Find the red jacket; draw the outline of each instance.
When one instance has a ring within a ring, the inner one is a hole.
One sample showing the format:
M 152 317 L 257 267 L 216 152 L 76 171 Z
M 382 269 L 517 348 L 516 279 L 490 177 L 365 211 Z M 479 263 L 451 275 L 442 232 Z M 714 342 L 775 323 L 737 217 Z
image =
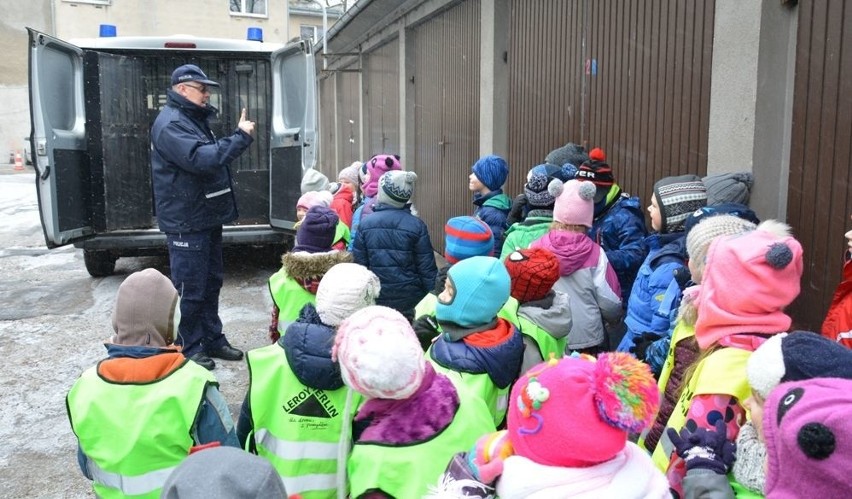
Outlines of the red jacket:
M 353 214 L 353 205 L 354 195 L 350 187 L 346 185 L 342 185 L 334 195 L 331 203 L 330 208 L 336 212 L 340 220 L 351 229 Z
M 847 347 L 852 349 L 852 263 L 847 252 L 847 260 L 844 266 L 842 280 L 836 289 L 833 299 L 821 329 L 822 335 Z

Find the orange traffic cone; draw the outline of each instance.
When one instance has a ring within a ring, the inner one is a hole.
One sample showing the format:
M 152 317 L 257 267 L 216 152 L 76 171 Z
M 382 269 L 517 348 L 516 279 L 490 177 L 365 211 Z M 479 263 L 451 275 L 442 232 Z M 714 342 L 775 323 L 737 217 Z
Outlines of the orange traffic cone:
M 22 157 L 20 152 L 19 152 L 15 154 L 15 157 L 14 170 L 21 171 L 25 170 L 24 169 Z

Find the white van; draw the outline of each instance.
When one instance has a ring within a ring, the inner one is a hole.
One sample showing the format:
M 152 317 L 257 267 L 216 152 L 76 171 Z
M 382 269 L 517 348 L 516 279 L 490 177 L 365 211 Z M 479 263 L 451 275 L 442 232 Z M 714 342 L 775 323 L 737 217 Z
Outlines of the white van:
M 248 40 L 200 38 L 183 35 L 164 37 L 118 37 L 74 40 L 67 42 L 29 28 L 29 70 L 33 155 L 41 219 L 47 246 L 51 248 L 72 243 L 83 249 L 86 268 L 93 277 L 112 274 L 118 257 L 165 253 L 165 235 L 157 229 L 150 168 L 150 127 L 166 100 L 172 70 L 183 64 L 194 63 L 222 86 L 209 100 L 220 112 L 210 125 L 216 136 L 226 136 L 236 128 L 241 109 L 246 107 L 248 118 L 256 122 L 254 143 L 231 166 L 240 218 L 223 229 L 224 245 L 284 244 L 291 240 L 303 171 L 315 167 L 317 150 L 315 58 L 309 41 L 303 40 L 285 45 Z

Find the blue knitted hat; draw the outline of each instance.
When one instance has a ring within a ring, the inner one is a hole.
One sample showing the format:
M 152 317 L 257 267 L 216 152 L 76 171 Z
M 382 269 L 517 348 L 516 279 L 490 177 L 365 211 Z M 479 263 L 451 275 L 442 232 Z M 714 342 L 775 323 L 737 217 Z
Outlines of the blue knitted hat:
M 492 256 L 493 250 L 493 235 L 489 226 L 479 219 L 471 216 L 460 216 L 449 219 L 445 226 L 445 250 L 444 255 L 448 263 L 453 264 L 465 259 L 475 256 Z
M 509 170 L 506 161 L 499 156 L 493 155 L 488 155 L 480 158 L 472 167 L 472 171 L 479 181 L 490 190 L 493 191 L 500 189 L 507 179 Z
M 448 272 L 448 281 L 451 281 L 455 291 L 451 303 L 443 303 L 439 300 L 436 306 L 436 318 L 442 322 L 451 322 L 463 327 L 473 327 L 487 324 L 493 320 L 510 296 L 511 280 L 508 272 L 502 262 L 495 257 L 475 256 L 452 265 Z

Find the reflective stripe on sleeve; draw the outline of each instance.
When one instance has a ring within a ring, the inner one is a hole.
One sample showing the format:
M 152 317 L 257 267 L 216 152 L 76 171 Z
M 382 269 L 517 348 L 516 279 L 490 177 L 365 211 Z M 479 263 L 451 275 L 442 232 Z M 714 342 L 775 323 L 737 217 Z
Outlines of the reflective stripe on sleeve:
M 127 476 L 106 471 L 100 468 L 90 457 L 87 461 L 87 466 L 95 482 L 105 487 L 117 490 L 126 495 L 137 495 L 148 494 L 162 488 L 165 482 L 176 466 L 162 469 L 135 476 Z

